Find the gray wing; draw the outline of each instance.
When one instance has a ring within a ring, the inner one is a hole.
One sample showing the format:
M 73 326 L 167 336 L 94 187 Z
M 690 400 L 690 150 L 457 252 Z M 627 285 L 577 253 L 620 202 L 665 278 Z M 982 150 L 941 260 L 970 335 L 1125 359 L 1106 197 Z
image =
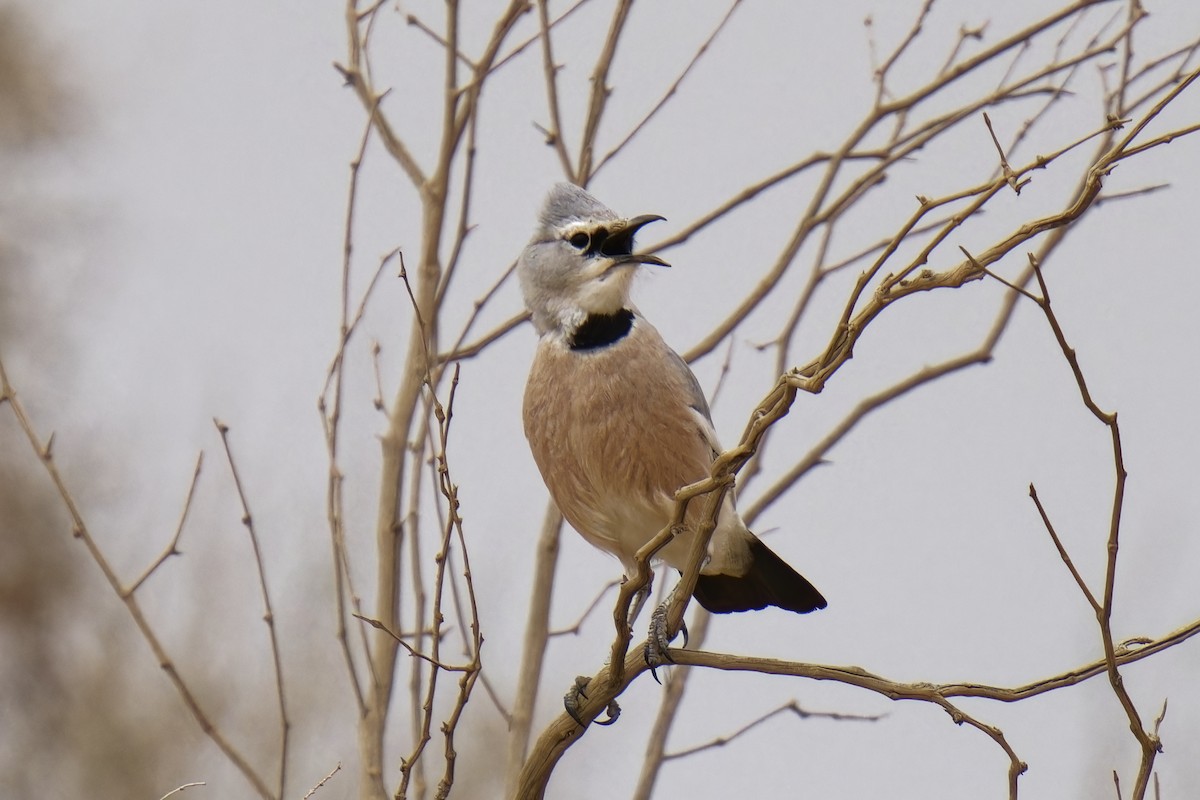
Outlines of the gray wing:
M 670 350 L 671 357 L 684 379 L 685 389 L 684 401 L 695 414 L 698 427 L 702 436 L 708 443 L 714 459 L 723 451 L 711 419 L 710 407 L 698 380 L 685 361 L 674 350 Z

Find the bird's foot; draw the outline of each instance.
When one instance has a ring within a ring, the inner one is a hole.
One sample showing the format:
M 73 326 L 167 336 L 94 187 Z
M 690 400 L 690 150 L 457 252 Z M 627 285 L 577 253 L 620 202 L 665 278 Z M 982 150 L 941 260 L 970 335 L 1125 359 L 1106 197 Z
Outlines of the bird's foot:
M 668 612 L 671 602 L 669 597 L 668 600 L 656 608 L 651 617 L 649 633 L 643 654 L 646 663 L 650 668 L 652 675 L 656 682 L 661 683 L 657 675 L 656 668 L 665 664 L 675 663 L 669 653 L 669 646 L 674 637 L 669 630 L 667 618 Z M 679 631 L 683 636 L 683 647 L 687 646 L 688 634 L 686 624 L 681 621 Z
M 572 686 L 564 696 L 564 707 L 568 715 L 583 728 L 587 727 L 580 714 L 581 699 L 588 699 L 586 690 L 592 679 L 588 676 L 577 676 Z M 605 726 L 613 724 L 620 715 L 620 708 L 615 699 L 609 702 L 606 709 L 606 717 L 602 719 L 598 718 L 594 720 L 595 724 Z

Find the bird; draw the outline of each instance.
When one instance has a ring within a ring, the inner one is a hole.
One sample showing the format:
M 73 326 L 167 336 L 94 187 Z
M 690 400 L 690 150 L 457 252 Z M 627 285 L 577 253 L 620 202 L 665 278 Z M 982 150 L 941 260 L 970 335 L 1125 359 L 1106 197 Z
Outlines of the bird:
M 622 218 L 576 184 L 558 183 L 549 190 L 532 237 L 518 259 L 516 269 L 524 300 L 539 338 L 524 392 L 523 427 L 535 462 L 552 497 L 565 519 L 590 543 L 620 560 L 627 578 L 636 574 L 635 553 L 671 522 L 677 489 L 708 477 L 713 460 L 722 452 L 704 393 L 694 373 L 631 301 L 631 285 L 640 266 L 670 266 L 658 256 L 635 252 L 634 236 L 646 225 L 665 218 L 654 214 Z M 709 612 L 724 614 L 775 607 L 802 614 L 827 607 L 823 595 L 746 527 L 730 490 L 724 497 L 692 597 Z M 656 556 L 680 572 L 684 571 L 701 503 L 692 502 L 682 530 Z

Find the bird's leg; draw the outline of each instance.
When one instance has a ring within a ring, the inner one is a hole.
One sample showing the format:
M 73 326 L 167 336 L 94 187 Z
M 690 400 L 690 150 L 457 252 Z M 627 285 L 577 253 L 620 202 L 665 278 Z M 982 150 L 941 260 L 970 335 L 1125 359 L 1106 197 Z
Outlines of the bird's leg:
M 637 618 L 641 612 L 649 598 L 652 589 L 654 578 L 654 570 L 649 571 L 649 577 L 645 585 L 635 593 L 631 606 L 627 622 L 630 630 L 632 632 Z M 622 581 L 628 581 L 630 576 L 624 576 Z
M 669 646 L 674 637 L 668 629 L 668 612 L 678 588 L 678 583 L 664 602 L 657 607 L 652 614 L 647 642 L 644 649 L 644 658 L 656 682 L 662 683 L 657 677 L 656 668 L 667 663 L 673 663 L 669 653 Z M 679 633 L 683 634 L 685 648 L 687 644 L 688 636 L 686 624 L 681 620 Z
M 572 686 L 564 696 L 564 707 L 568 715 L 582 728 L 586 728 L 587 724 L 580 718 L 580 699 L 587 699 L 586 689 L 592 679 L 588 676 L 577 676 Z M 599 725 L 605 726 L 613 724 L 620 715 L 620 708 L 615 699 L 609 702 L 606 709 L 606 716 L 603 720 L 598 718 L 593 721 Z

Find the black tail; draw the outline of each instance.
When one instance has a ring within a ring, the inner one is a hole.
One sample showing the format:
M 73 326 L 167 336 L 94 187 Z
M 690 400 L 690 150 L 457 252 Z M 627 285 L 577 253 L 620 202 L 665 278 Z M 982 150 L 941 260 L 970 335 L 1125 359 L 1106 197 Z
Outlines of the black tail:
M 748 573 L 739 577 L 724 575 L 700 575 L 693 596 L 704 608 L 713 613 L 727 613 L 761 609 L 767 606 L 774 606 L 798 613 L 806 613 L 826 607 L 827 601 L 814 586 L 759 540 L 755 536 L 750 544 L 753 561 Z

